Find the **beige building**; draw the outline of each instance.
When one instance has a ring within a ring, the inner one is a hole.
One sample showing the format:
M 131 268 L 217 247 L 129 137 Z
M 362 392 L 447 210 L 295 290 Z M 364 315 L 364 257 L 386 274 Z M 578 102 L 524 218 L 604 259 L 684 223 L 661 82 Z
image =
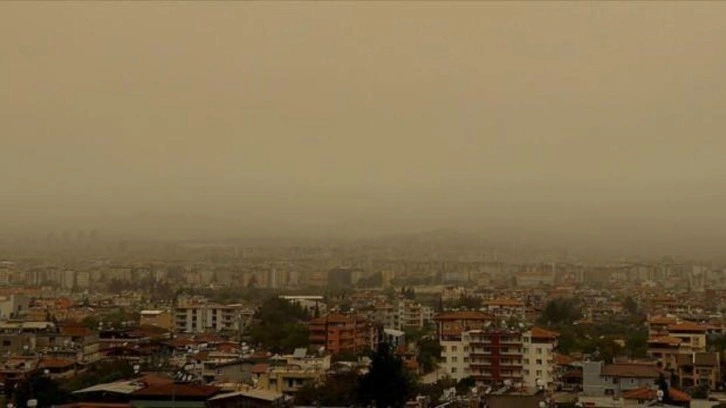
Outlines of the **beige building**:
M 170 331 L 174 331 L 174 317 L 170 312 L 162 310 L 144 310 L 140 312 L 140 320 L 139 322 L 140 326 L 152 326 L 161 328 Z

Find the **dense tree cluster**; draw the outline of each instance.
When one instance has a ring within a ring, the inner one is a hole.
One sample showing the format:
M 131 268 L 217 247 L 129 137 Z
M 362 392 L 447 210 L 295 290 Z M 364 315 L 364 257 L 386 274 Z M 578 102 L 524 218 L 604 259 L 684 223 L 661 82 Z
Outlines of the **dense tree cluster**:
M 547 302 L 545 308 L 540 317 L 539 322 L 541 324 L 549 325 L 570 324 L 582 318 L 581 310 L 578 303 L 575 299 L 565 298 L 557 298 Z
M 295 405 L 314 406 L 331 406 L 372 405 L 378 408 L 394 408 L 403 407 L 416 390 L 413 376 L 406 371 L 402 361 L 390 348 L 387 343 L 380 343 L 377 349 L 371 355 L 371 365 L 367 374 L 360 376 L 355 372 L 345 372 L 329 376 L 323 385 L 309 385 L 300 390 L 295 397 Z
M 305 309 L 298 305 L 275 296 L 269 298 L 261 304 L 255 314 L 253 323 L 247 328 L 246 333 L 252 343 L 263 347 L 274 353 L 291 352 L 296 348 L 307 347 L 309 343 L 309 334 L 307 326 L 304 322 L 310 317 Z
M 582 316 L 578 302 L 573 299 L 558 298 L 548 302 L 539 319 L 538 323 L 559 332 L 558 347 L 560 352 L 564 353 L 581 352 L 589 354 L 609 362 L 619 356 L 625 356 L 637 358 L 646 356 L 648 334 L 644 321 L 634 300 L 624 300 L 624 308 L 630 313 L 627 317 L 604 322 L 593 323 L 579 322 L 575 324 Z

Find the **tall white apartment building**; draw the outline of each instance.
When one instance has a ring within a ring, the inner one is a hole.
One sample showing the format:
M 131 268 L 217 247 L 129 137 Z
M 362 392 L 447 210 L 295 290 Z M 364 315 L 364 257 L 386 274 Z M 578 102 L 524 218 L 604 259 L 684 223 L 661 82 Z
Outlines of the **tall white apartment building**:
M 529 389 L 535 389 L 539 379 L 549 390 L 553 387 L 556 380 L 555 375 L 555 352 L 557 345 L 557 341 L 558 333 L 535 327 L 523 334 L 523 367 L 524 385 Z
M 487 328 L 465 331 L 459 336 L 440 336 L 440 343 L 442 347 L 442 355 L 441 368 L 451 379 L 460 380 L 467 377 L 473 377 L 479 384 L 499 385 L 507 381 L 513 385 L 533 390 L 540 384 L 552 387 L 555 381 L 555 352 L 557 344 L 557 334 L 537 327 L 526 331 Z
M 229 331 L 238 331 L 244 328 L 247 323 L 254 313 L 254 309 L 238 304 L 225 305 L 213 304 L 180 304 L 175 309 L 175 331 L 182 333 L 195 333 Z

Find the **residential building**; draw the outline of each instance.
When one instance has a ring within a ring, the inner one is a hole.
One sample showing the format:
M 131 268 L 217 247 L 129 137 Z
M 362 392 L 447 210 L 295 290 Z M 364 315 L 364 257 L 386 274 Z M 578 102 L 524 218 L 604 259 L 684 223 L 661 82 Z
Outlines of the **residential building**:
M 466 332 L 462 336 L 464 359 L 464 364 L 469 363 L 469 371 L 465 366 L 461 378 L 471 376 L 479 383 L 497 385 L 501 384 L 508 380 L 514 383 L 522 383 L 524 378 L 523 363 L 523 343 L 522 332 L 515 330 L 474 330 Z
M 294 365 L 285 365 L 283 366 L 269 366 L 265 372 L 259 374 L 256 384 L 257 388 L 273 391 L 287 395 L 293 394 L 306 385 L 318 384 L 323 382 L 326 375 L 326 371 L 313 368 L 305 368 Z
M 555 373 L 555 362 L 558 333 L 535 327 L 523 334 L 523 365 L 524 385 L 529 389 L 536 389 L 539 383 L 549 389 L 553 388 L 557 379 Z
M 648 339 L 648 344 L 647 355 L 656 361 L 658 367 L 665 370 L 675 369 L 677 366 L 677 357 L 682 353 L 681 349 L 682 339 L 680 338 L 669 336 L 662 336 Z
M 682 341 L 680 346 L 681 350 L 692 352 L 702 352 L 706 351 L 706 335 L 708 330 L 707 326 L 686 321 L 668 326 L 668 336 L 679 338 Z
M 0 297 L 0 320 L 5 320 L 15 318 L 28 311 L 30 305 L 29 298 L 23 295 L 13 294 L 12 295 Z
M 438 336 L 440 341 L 460 341 L 463 332 L 473 330 L 480 330 L 488 328 L 492 325 L 494 318 L 490 315 L 482 312 L 474 311 L 457 311 L 455 312 L 447 312 L 439 314 L 434 317 L 437 327 Z
M 240 304 L 221 305 L 217 304 L 202 304 L 181 304 L 175 308 L 175 331 L 182 333 L 194 333 L 228 331 L 238 331 L 244 328 L 254 313 L 252 309 Z
M 679 383 L 679 387 L 684 388 L 707 386 L 712 390 L 716 390 L 721 382 L 720 367 L 720 354 L 716 352 L 698 352 L 687 354 L 679 354 L 677 357 L 677 376 Z
M 332 354 L 336 354 L 342 352 L 356 352 L 372 348 L 375 341 L 375 332 L 372 324 L 367 320 L 357 315 L 347 315 L 339 313 L 331 313 L 309 321 L 310 345 L 317 346 L 323 348 Z
M 207 402 L 209 408 L 284 408 L 292 406 L 292 401 L 283 394 L 273 391 L 257 389 L 245 389 L 243 390 L 220 394 L 211 397 Z
M 654 364 L 628 363 L 610 364 L 606 365 L 601 361 L 590 361 L 583 363 L 583 393 L 587 396 L 612 396 L 617 397 L 621 396 L 623 392 L 643 387 L 650 388 L 655 387 L 657 381 L 663 373 Z
M 400 298 L 392 304 L 387 302 L 382 304 L 376 304 L 369 314 L 369 318 L 383 327 L 387 329 L 403 330 L 408 329 L 420 329 L 433 321 L 434 312 L 432 308 L 408 299 Z
M 163 310 L 142 310 L 140 313 L 139 326 L 152 326 L 161 328 L 170 331 L 174 330 L 174 316 L 167 311 Z
M 498 319 L 520 319 L 524 317 L 526 313 L 526 307 L 524 302 L 512 299 L 496 299 L 485 302 L 486 311 Z

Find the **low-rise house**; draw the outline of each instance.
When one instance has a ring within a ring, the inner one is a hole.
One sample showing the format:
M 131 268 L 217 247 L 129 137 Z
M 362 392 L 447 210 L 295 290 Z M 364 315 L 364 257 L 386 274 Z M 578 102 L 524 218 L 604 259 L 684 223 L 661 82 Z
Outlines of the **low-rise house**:
M 677 356 L 677 376 L 679 383 L 679 387 L 684 388 L 707 386 L 712 390 L 716 390 L 721 382 L 720 367 L 720 354 L 716 352 L 698 352 L 700 353 L 681 354 Z
M 277 408 L 292 407 L 292 399 L 286 398 L 284 394 L 269 390 L 253 389 L 248 389 L 227 393 L 219 394 L 212 397 L 207 402 L 209 408 Z
M 304 369 L 298 366 L 289 365 L 287 366 L 274 366 L 268 367 L 267 371 L 259 375 L 257 383 L 258 388 L 274 391 L 288 395 L 292 395 L 307 385 L 318 384 L 324 381 L 326 372 L 314 369 Z
M 624 392 L 622 396 L 624 406 L 642 406 L 659 401 L 658 390 L 655 388 L 651 388 L 645 387 L 643 388 L 638 388 Z M 663 401 L 668 403 L 669 405 L 686 407 L 690 406 L 691 397 L 687 393 L 673 388 L 668 388 L 668 398 L 660 397 Z
M 174 315 L 168 311 L 162 310 L 143 310 L 140 312 L 139 325 L 142 326 L 152 326 L 157 327 L 163 329 L 167 331 L 174 331 Z
M 249 360 L 240 359 L 236 360 L 220 362 L 205 362 L 203 368 L 202 377 L 205 383 L 241 383 L 252 384 L 252 377 L 253 379 L 252 369 L 256 364 Z
M 130 404 L 132 408 L 207 408 L 207 400 L 220 393 L 220 388 L 206 385 L 199 385 L 184 383 L 173 383 L 171 384 L 162 384 L 149 386 L 130 393 Z
M 583 362 L 583 393 L 588 396 L 621 396 L 624 391 L 645 387 L 650 388 L 655 386 L 657 381 L 664 373 L 653 364 L 627 363 L 608 364 L 606 365 L 601 361 Z
M 52 378 L 69 378 L 75 376 L 78 370 L 78 363 L 73 359 L 63 359 L 48 357 L 43 357 L 38 360 L 36 367 L 41 370 Z

